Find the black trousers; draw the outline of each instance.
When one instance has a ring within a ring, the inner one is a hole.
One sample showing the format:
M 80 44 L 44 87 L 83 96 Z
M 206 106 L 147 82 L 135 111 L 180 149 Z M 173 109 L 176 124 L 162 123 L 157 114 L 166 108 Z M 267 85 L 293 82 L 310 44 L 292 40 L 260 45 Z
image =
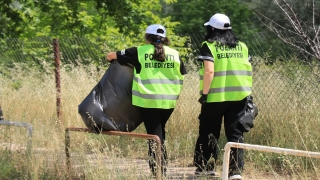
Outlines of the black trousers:
M 201 107 L 201 112 L 199 116 L 199 134 L 196 145 L 194 155 L 194 165 L 205 170 L 214 170 L 215 163 L 218 157 L 218 150 L 224 148 L 222 147 L 218 148 L 218 141 L 220 136 L 220 132 L 222 123 L 222 119 L 224 119 L 224 124 L 225 134 L 227 138 L 228 142 L 238 142 L 243 143 L 243 128 L 239 120 L 243 116 L 245 112 L 247 99 L 246 98 L 240 101 L 216 102 L 211 103 L 207 103 Z M 229 168 L 229 174 L 241 174 L 244 164 L 244 154 L 243 149 L 231 148 L 231 152 Z
M 147 108 L 141 108 L 140 106 L 140 112 L 148 135 L 149 134 L 156 135 L 160 138 L 162 146 L 161 151 L 162 172 L 165 173 L 167 165 L 167 155 L 166 148 L 164 144 L 165 136 L 165 126 L 172 113 L 174 109 L 169 109 Z M 153 174 L 157 173 L 156 172 L 156 146 L 155 141 L 151 140 L 149 140 L 149 149 L 148 153 L 149 157 L 149 165 Z

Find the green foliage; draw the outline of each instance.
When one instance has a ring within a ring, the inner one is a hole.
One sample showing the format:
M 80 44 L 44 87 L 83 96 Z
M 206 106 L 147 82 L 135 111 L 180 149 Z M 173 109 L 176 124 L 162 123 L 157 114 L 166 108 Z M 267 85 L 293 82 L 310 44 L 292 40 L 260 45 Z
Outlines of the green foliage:
M 0 15 L 1 13 L 0 20 L 0 38 L 7 37 L 15 37 L 22 32 L 21 25 L 21 24 L 23 21 L 23 20 L 18 9 L 20 8 L 18 3 L 14 0 L 7 0 L 5 1 L 0 1 Z
M 280 34 L 288 41 L 294 44 L 299 47 L 297 48 L 287 44 L 286 47 L 279 50 L 278 47 L 286 42 L 274 36 L 272 39 L 266 39 L 266 41 L 262 48 L 269 51 L 268 55 L 274 58 L 278 57 L 283 58 L 283 54 L 287 53 L 291 53 L 297 56 L 303 60 L 311 61 L 312 59 L 311 55 L 303 52 L 298 48 L 300 48 L 312 53 L 314 53 L 310 44 L 304 43 L 304 39 L 307 37 L 314 40 L 317 36 L 316 34 L 316 30 L 313 30 L 314 26 L 320 23 L 319 13 L 320 5 L 319 1 L 306 0 L 302 1 L 298 0 L 291 0 L 286 2 L 292 9 L 288 8 L 284 1 L 279 1 L 279 6 L 272 0 L 241 0 L 245 1 L 255 15 L 250 18 L 256 28 L 262 33 L 274 33 L 276 32 L 266 27 L 276 28 Z M 298 18 L 300 28 L 297 32 L 292 24 L 292 21 L 288 19 L 287 15 L 293 19 Z M 306 37 L 301 37 L 301 32 L 304 32 Z M 293 53 L 292 51 L 293 47 L 295 49 Z M 270 45 L 272 42 L 272 46 Z
M 17 1 L 10 0 L 0 3 L 0 13 L 7 15 L 1 17 L 0 20 L 5 27 L 0 30 L 2 37 L 15 37 L 20 36 L 24 37 L 41 36 L 51 36 L 55 37 L 69 35 L 82 36 L 92 34 L 103 35 L 110 27 L 112 32 L 115 27 L 119 33 L 127 35 L 139 34 L 146 24 L 157 23 L 156 20 L 160 19 L 153 13 L 161 10 L 161 5 L 160 0 L 135 0 L 131 1 L 125 0 L 113 1 L 91 0 L 90 1 L 84 0 L 75 1 L 73 0 L 54 0 L 50 1 L 46 0 L 30 1 L 31 0 Z M 170 3 L 175 0 L 168 0 L 164 3 Z
M 180 0 L 172 4 L 172 10 L 167 13 L 172 16 L 173 21 L 177 21 L 181 23 L 177 26 L 176 33 L 179 34 L 205 34 L 205 29 L 203 24 L 208 21 L 213 14 L 218 13 L 223 13 L 229 16 L 232 26 L 233 30 L 238 34 L 252 31 L 249 24 L 252 13 L 245 5 L 241 3 L 237 0 L 230 0 L 227 4 L 224 0 L 210 1 L 211 0 L 196 1 Z
M 263 19 L 258 20 L 255 16 L 251 18 L 257 28 L 258 26 L 262 31 L 265 27 L 260 21 L 269 25 L 271 19 L 273 21 L 272 23 L 278 24 L 289 29 L 293 30 L 289 20 L 286 17 L 284 13 L 276 4 L 273 0 L 240 0 L 245 2 L 250 8 L 254 13 L 257 16 Z M 315 16 L 314 23 L 319 25 L 320 21 L 318 11 L 320 7 L 320 1 L 314 1 L 314 8 L 312 0 L 303 0 L 305 1 L 297 0 L 286 1 L 292 8 L 292 9 L 299 17 L 302 21 L 304 22 L 300 24 L 301 26 L 310 27 L 313 25 L 313 7 L 315 11 Z M 283 1 L 278 1 L 287 12 L 291 11 L 285 7 Z M 270 20 L 262 17 L 261 15 L 267 16 Z M 310 31 L 309 33 L 314 33 Z
M 138 7 L 140 7 L 141 3 L 144 3 L 140 0 L 135 0 L 129 1 L 125 0 L 111 1 L 97 0 L 97 6 L 96 4 L 97 10 L 101 12 L 102 17 L 112 17 L 115 22 L 115 27 L 121 28 L 120 29 L 120 33 L 139 32 L 139 24 L 143 23 L 144 15 L 140 13 Z M 101 18 L 101 22 L 105 22 L 105 18 Z
M 238 38 L 246 43 L 250 49 L 252 40 L 254 33 L 258 31 L 253 25 L 252 20 L 253 14 L 247 5 L 237 0 L 232 0 L 227 3 L 223 0 L 213 1 L 206 0 L 202 1 L 198 1 L 178 0 L 178 1 L 169 5 L 164 5 L 164 8 L 162 9 L 163 17 L 170 15 L 173 21 L 179 22 L 174 31 L 177 34 L 182 34 L 188 36 L 188 44 L 185 45 L 191 47 L 188 52 L 184 53 L 189 56 L 196 57 L 199 52 L 197 51 L 203 40 L 203 36 L 206 32 L 205 26 L 203 24 L 208 21 L 213 14 L 218 13 L 223 13 L 229 16 L 232 26 L 233 31 L 235 32 Z
M 292 58 L 294 54 L 298 53 L 297 52 L 293 50 L 293 48 L 284 44 L 281 40 L 277 39 L 274 34 L 266 32 L 258 32 L 254 33 L 247 33 L 241 40 L 245 42 L 249 49 L 249 54 L 253 57 L 258 57 L 263 59 L 264 63 L 268 65 L 272 65 L 278 60 L 282 61 L 283 60 Z
M 14 39 L 2 39 L 0 50 L 1 56 L 0 63 L 8 67 L 13 67 L 15 62 L 25 62 L 31 66 L 37 66 L 42 69 L 42 62 L 53 62 L 54 55 L 53 48 L 53 38 L 58 38 L 60 44 L 61 60 L 64 64 L 73 64 L 77 65 L 80 63 L 87 65 L 93 63 L 98 66 L 100 64 L 106 65 L 105 53 L 144 44 L 144 31 L 148 25 L 156 23 L 163 24 L 167 29 L 168 36 L 171 40 L 171 46 L 178 48 L 182 54 L 186 53 L 184 46 L 186 39 L 175 35 L 173 31 L 178 22 L 172 22 L 170 17 L 161 18 L 154 12 L 160 12 L 161 8 L 160 0 L 137 0 L 131 1 L 121 0 L 120 2 L 95 0 L 88 1 L 82 0 L 78 1 L 68 0 L 55 0 L 51 1 L 41 0 L 36 3 L 32 1 L 21 1 L 20 8 L 15 11 L 19 14 L 21 31 L 14 35 L 22 37 L 18 40 Z M 164 3 L 170 3 L 174 1 L 169 0 Z
M 37 37 L 39 38 L 32 38 L 26 39 L 28 38 L 20 39 L 1 39 L 0 42 L 0 62 L 3 66 L 8 67 L 14 67 L 14 63 L 21 62 L 23 62 L 29 66 L 37 66 L 41 68 L 41 63 L 45 61 L 50 62 L 52 62 L 52 59 L 51 54 L 53 50 L 52 46 L 50 46 L 50 39 L 42 37 Z
M 270 59 L 276 59 L 280 56 L 285 57 L 285 54 L 291 53 L 289 48 L 285 49 L 278 48 L 283 42 L 277 38 L 270 38 L 262 39 L 254 35 L 255 32 L 265 33 L 269 32 L 262 23 L 269 23 L 266 19 L 259 20 L 254 14 L 258 16 L 257 12 L 266 15 L 276 23 L 284 26 L 290 28 L 290 24 L 288 20 L 284 19 L 284 15 L 281 11 L 271 0 L 267 1 L 257 0 L 232 0 L 227 3 L 223 0 L 211 1 L 206 0 L 202 1 L 172 0 L 134 0 L 130 1 L 126 0 L 113 1 L 93 0 L 81 0 L 77 1 L 71 0 L 40 0 L 36 1 L 26 0 L 16 1 L 12 0 L 0 1 L 0 11 L 2 15 L 0 18 L 0 38 L 22 37 L 27 43 L 11 45 L 4 45 L 3 49 L 10 49 L 6 56 L 23 47 L 23 52 L 27 54 L 26 61 L 32 65 L 41 66 L 41 61 L 45 61 L 49 58 L 50 50 L 42 45 L 49 43 L 47 42 L 34 41 L 36 48 L 33 46 L 30 38 L 39 37 L 50 37 L 50 44 L 54 37 L 59 38 L 63 43 L 62 39 L 76 37 L 75 39 L 84 37 L 90 40 L 90 46 L 97 49 L 97 54 L 78 58 L 79 59 L 87 59 L 85 65 L 89 59 L 96 64 L 101 63 L 104 59 L 102 52 L 121 49 L 139 45 L 144 43 L 143 36 L 145 28 L 150 24 L 157 23 L 165 25 L 168 31 L 168 35 L 172 42 L 172 46 L 178 48 L 183 57 L 191 51 L 188 47 L 187 39 L 194 43 L 193 34 L 205 34 L 204 22 L 208 21 L 213 14 L 218 12 L 227 14 L 230 17 L 233 29 L 241 40 L 245 42 L 251 50 L 255 45 L 254 41 L 259 38 L 265 42 L 260 48 L 267 53 L 251 52 L 250 53 L 268 57 L 268 63 Z M 300 1 L 296 0 L 290 2 L 294 10 L 303 22 L 302 26 L 308 27 L 312 26 L 312 4 L 308 1 Z M 66 46 L 70 45 L 69 49 L 78 51 L 89 47 L 81 47 L 75 42 L 66 42 Z M 1 59 L 1 63 L 12 64 L 12 58 Z M 287 34 L 298 42 L 300 41 L 294 34 L 291 33 Z M 310 59 L 309 55 L 302 54 L 298 54 L 306 59 Z M 319 9 L 320 3 L 315 1 L 315 8 Z M 319 18 L 315 18 L 315 24 L 319 23 Z M 189 37 L 181 37 L 176 35 L 188 35 Z M 29 49 L 25 46 L 28 42 L 29 47 L 35 49 Z M 66 62 L 74 62 L 75 60 L 66 60 Z M 308 31 L 312 35 L 313 31 Z M 305 47 L 302 43 L 300 46 Z M 40 48 L 40 44 L 44 47 Z

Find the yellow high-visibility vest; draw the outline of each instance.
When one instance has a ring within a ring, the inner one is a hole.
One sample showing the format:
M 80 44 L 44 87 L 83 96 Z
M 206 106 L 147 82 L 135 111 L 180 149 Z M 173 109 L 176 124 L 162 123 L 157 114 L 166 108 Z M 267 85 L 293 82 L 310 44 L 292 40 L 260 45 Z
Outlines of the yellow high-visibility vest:
M 137 47 L 138 53 L 138 58 L 141 65 L 141 70 L 139 74 L 134 69 L 134 73 L 132 89 L 132 103 L 137 106 L 147 108 L 155 108 L 170 109 L 176 107 L 176 102 L 182 89 L 183 83 L 184 78 L 180 71 L 180 66 L 179 53 L 175 50 L 164 45 L 166 60 L 162 62 L 155 60 L 153 56 L 154 52 L 154 46 L 150 44 L 146 45 Z
M 252 93 L 252 68 L 251 64 L 248 60 L 248 48 L 244 43 L 240 42 L 235 48 L 231 48 L 224 46 L 218 46 L 216 42 L 210 43 L 205 41 L 203 44 L 206 43 L 208 46 L 214 58 L 214 75 L 208 94 L 207 98 L 207 102 L 239 101 L 243 99 Z M 200 71 L 200 93 L 202 93 L 203 88 L 203 84 L 204 66 L 202 62 L 202 67 Z

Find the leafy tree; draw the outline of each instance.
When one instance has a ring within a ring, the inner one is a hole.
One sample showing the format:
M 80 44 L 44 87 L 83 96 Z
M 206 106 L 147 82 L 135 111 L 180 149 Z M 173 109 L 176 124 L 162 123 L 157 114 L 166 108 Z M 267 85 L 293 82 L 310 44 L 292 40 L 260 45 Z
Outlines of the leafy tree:
M 216 1 L 208 0 L 196 0 L 192 1 L 186 0 L 176 0 L 178 1 L 171 4 L 164 4 L 162 10 L 162 17 L 171 16 L 173 21 L 179 22 L 174 32 L 177 34 L 189 37 L 186 46 L 190 46 L 192 50 L 187 56 L 196 63 L 195 58 L 198 54 L 198 50 L 203 40 L 206 29 L 203 24 L 209 20 L 214 13 L 223 13 L 229 16 L 233 30 L 241 40 L 251 39 L 252 33 L 257 30 L 253 27 L 251 23 L 251 18 L 253 14 L 247 6 L 246 4 L 242 3 L 238 0 L 230 0 L 227 2 L 224 0 L 214 0 Z M 250 47 L 250 41 L 245 43 Z
M 248 7 L 244 4 L 236 0 L 230 0 L 227 2 L 224 0 L 214 0 L 216 1 L 208 0 L 196 1 L 182 0 L 178 0 L 177 2 L 172 4 L 172 8 L 171 12 L 168 8 L 165 10 L 170 11 L 165 15 L 169 14 L 172 16 L 172 20 L 180 22 L 175 31 L 178 34 L 201 34 L 205 33 L 205 29 L 203 24 L 208 21 L 213 14 L 218 13 L 223 13 L 229 16 L 233 28 L 235 32 L 239 34 L 246 33 L 252 30 L 250 22 L 250 18 L 252 14 Z
M 261 1 L 258 3 L 252 3 L 257 7 L 253 8 L 256 15 L 262 24 L 265 29 L 273 33 L 277 40 L 288 45 L 286 49 L 291 48 L 295 49 L 296 54 L 302 58 L 302 59 L 307 60 L 313 57 L 320 60 L 319 28 L 320 20 L 320 2 L 313 0 L 271 0 L 267 1 Z
M 0 1 L 0 38 L 5 37 L 16 37 L 22 31 L 20 27 L 22 20 L 22 19 L 18 10 L 20 8 L 17 3 L 13 3 L 16 1 L 12 0 L 7 0 L 5 1 Z
M 119 0 L 115 1 L 95 0 L 39 0 L 35 1 L 29 0 L 8 0 L 0 2 L 0 21 L 3 27 L 0 31 L 1 34 L 7 37 L 17 37 L 22 34 L 22 36 L 26 37 L 35 35 L 39 36 L 44 35 L 74 35 L 81 36 L 95 32 L 97 29 L 101 29 L 105 31 L 109 28 L 115 28 L 121 33 L 127 35 L 141 33 L 141 26 L 151 22 L 154 23 L 154 20 L 159 20 L 153 12 L 161 10 L 160 0 Z M 166 0 L 165 3 L 173 2 L 175 0 Z
M 125 30 L 136 26 L 136 24 L 140 24 L 139 19 L 136 21 L 131 21 L 132 17 L 136 16 L 136 14 L 128 9 L 132 9 L 132 5 L 123 0 L 120 1 L 118 6 L 113 0 L 104 2 L 99 0 L 94 1 L 80 0 L 76 1 L 70 0 L 55 0 L 49 1 L 45 0 L 41 0 L 37 3 L 32 5 L 28 11 L 24 13 L 25 25 L 28 27 L 25 31 L 25 36 L 30 36 L 35 33 L 38 37 L 42 35 L 59 36 L 69 35 L 82 36 L 95 32 L 98 29 L 104 29 L 110 25 L 113 27 L 120 28 L 120 32 L 129 33 Z M 118 23 L 109 23 L 113 20 Z M 126 19 L 126 24 L 122 22 Z M 137 0 L 132 2 L 139 2 Z
M 144 43 L 143 35 L 146 28 L 149 24 L 158 23 L 162 24 L 166 27 L 169 38 L 173 40 L 172 46 L 181 47 L 180 52 L 185 52 L 183 46 L 186 38 L 176 36 L 173 31 L 178 22 L 172 22 L 170 16 L 162 18 L 156 13 L 162 9 L 161 3 L 170 3 L 175 0 L 168 0 L 164 1 L 156 0 L 125 0 L 113 1 L 91 0 L 50 0 L 26 1 L 20 1 L 20 8 L 14 11 L 18 13 L 20 20 L 20 24 L 16 27 L 22 30 L 14 35 L 20 36 L 23 44 L 19 41 L 19 48 L 15 48 L 4 42 L 6 49 L 11 49 L 11 51 L 2 51 L 6 54 L 11 53 L 16 53 L 21 51 L 30 57 L 25 61 L 35 61 L 38 63 L 45 60 L 43 57 L 47 57 L 51 52 L 51 47 L 47 46 L 48 42 L 35 37 L 56 37 L 60 39 L 62 54 L 62 60 L 67 63 L 76 63 L 75 59 L 81 59 L 81 63 L 89 63 L 93 60 L 96 64 L 104 61 L 104 51 L 116 50 L 138 45 Z M 67 53 L 82 56 L 71 59 L 66 57 Z M 7 61 L 12 62 L 11 58 Z M 13 46 L 17 46 L 16 42 Z

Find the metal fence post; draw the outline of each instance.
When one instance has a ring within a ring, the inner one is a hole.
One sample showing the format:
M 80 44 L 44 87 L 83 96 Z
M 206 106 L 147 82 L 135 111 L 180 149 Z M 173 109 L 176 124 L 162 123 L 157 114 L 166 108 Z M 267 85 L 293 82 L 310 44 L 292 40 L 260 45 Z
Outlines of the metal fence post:
M 70 155 L 69 151 L 70 145 L 70 135 L 69 130 L 67 127 L 65 130 L 65 145 L 66 161 L 67 169 L 69 176 L 69 178 L 71 178 L 71 174 L 70 173 L 71 169 L 70 160 Z
M 53 39 L 53 48 L 54 52 L 55 68 L 55 77 L 56 91 L 57 89 L 56 96 L 56 100 L 57 116 L 59 119 L 61 123 L 62 119 L 61 121 L 62 115 L 61 108 L 61 92 L 60 75 L 60 63 L 61 65 L 60 58 L 60 53 L 59 42 L 57 38 Z

